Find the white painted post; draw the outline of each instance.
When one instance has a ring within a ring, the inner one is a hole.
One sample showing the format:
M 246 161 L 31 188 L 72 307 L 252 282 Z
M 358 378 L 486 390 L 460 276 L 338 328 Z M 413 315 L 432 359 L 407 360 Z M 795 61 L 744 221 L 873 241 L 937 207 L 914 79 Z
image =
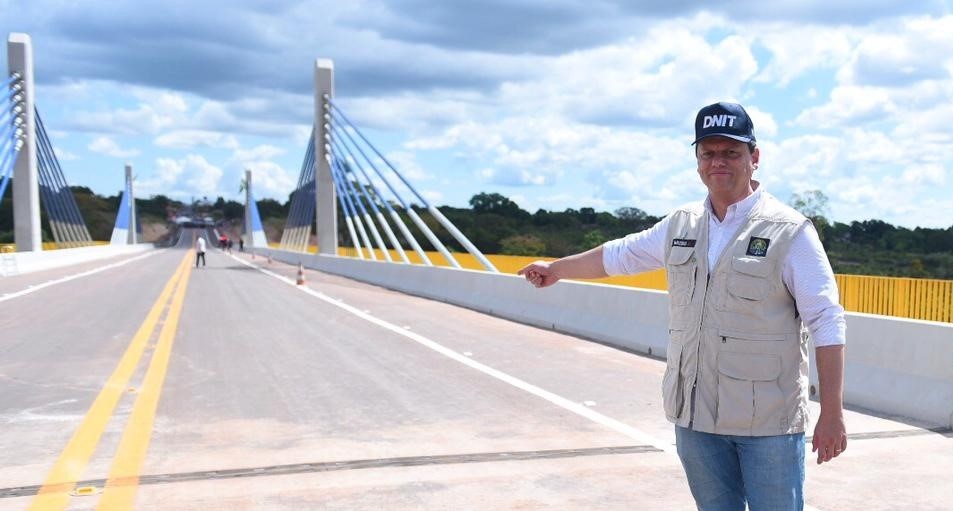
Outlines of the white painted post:
M 8 39 L 8 66 L 10 74 L 17 73 L 21 76 L 23 88 L 21 92 L 23 99 L 20 103 L 22 110 L 19 114 L 24 121 L 21 126 L 25 133 L 22 146 L 17 155 L 14 170 L 13 199 L 14 234 L 17 251 L 23 252 L 42 251 L 42 245 L 36 143 L 36 134 L 34 110 L 34 83 L 32 45 L 29 35 L 21 33 L 11 33 Z
M 252 174 L 250 169 L 245 169 L 245 199 L 244 218 L 245 244 L 250 247 L 254 246 L 254 240 L 252 218 L 251 212 L 252 200 L 252 193 L 251 189 L 252 183 Z
M 315 195 L 316 209 L 317 242 L 320 254 L 337 255 L 336 195 L 330 166 L 327 156 L 329 152 L 329 100 L 334 97 L 333 84 L 333 61 L 326 59 L 317 59 L 315 69 L 315 114 L 314 118 L 315 128 L 314 144 L 316 189 Z
M 125 177 L 127 185 L 127 189 L 129 194 L 128 200 L 129 214 L 129 224 L 128 243 L 133 245 L 137 243 L 137 225 L 135 199 L 133 188 L 133 177 L 131 164 L 125 164 Z

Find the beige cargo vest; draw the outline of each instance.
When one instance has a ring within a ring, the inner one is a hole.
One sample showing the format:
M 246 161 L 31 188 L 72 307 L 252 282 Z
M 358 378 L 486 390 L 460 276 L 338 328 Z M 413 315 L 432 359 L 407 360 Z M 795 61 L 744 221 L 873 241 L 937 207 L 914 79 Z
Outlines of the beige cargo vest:
M 678 425 L 704 432 L 731 435 L 760 436 L 798 433 L 806 428 L 808 373 L 807 336 L 802 337 L 794 300 L 782 281 L 782 264 L 795 236 L 808 220 L 763 191 L 763 197 L 754 206 L 747 221 L 728 244 L 712 270 L 707 267 L 709 212 L 702 204 L 677 210 L 672 214 L 667 236 L 666 265 L 670 298 L 670 341 L 667 351 L 667 366 L 663 381 L 664 408 L 667 418 Z

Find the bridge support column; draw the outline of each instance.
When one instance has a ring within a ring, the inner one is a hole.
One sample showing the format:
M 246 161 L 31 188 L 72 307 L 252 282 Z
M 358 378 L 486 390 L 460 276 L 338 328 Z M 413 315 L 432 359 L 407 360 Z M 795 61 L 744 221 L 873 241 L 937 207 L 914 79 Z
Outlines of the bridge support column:
M 23 98 L 19 104 L 22 109 L 19 115 L 24 121 L 21 127 L 25 133 L 22 146 L 16 157 L 13 175 L 14 179 L 12 193 L 13 204 L 14 234 L 17 252 L 42 251 L 41 223 L 37 164 L 36 123 L 34 112 L 34 82 L 32 45 L 29 35 L 21 33 L 11 33 L 8 40 L 8 66 L 10 74 L 17 73 L 21 76 L 23 88 L 21 92 Z
M 137 225 L 135 198 L 133 187 L 133 181 L 132 168 L 130 164 L 126 164 L 125 168 L 126 190 L 128 191 L 129 217 L 129 226 L 128 243 L 133 245 L 137 243 L 137 231 L 138 223 Z
M 245 197 L 244 222 L 245 244 L 250 247 L 255 246 L 254 242 L 252 218 L 251 205 L 252 207 L 252 175 L 251 170 L 247 169 L 245 171 Z
M 337 255 L 337 234 L 336 195 L 328 157 L 330 156 L 330 121 L 329 102 L 333 97 L 333 62 L 328 59 L 317 59 L 315 69 L 315 131 L 314 142 L 316 190 L 316 220 L 317 242 L 320 254 Z

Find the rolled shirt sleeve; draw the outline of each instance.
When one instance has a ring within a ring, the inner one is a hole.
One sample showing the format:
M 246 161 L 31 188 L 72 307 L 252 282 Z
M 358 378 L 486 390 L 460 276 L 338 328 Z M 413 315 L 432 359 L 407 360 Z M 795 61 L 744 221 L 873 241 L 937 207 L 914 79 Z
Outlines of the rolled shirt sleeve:
M 838 287 L 829 261 L 814 227 L 808 223 L 795 237 L 785 260 L 782 272 L 782 279 L 795 300 L 798 313 L 811 334 L 815 347 L 846 344 L 846 323 L 843 308 L 840 304 Z
M 658 269 L 664 266 L 665 243 L 669 219 L 671 217 L 667 217 L 649 229 L 607 242 L 603 246 L 603 264 L 607 275 L 629 275 Z

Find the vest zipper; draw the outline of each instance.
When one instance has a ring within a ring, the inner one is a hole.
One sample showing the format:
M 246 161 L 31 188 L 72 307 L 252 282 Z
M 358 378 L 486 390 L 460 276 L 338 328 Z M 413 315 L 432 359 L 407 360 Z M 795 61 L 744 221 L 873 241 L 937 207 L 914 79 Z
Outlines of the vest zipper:
M 691 391 L 691 396 L 689 429 L 693 429 L 694 416 L 695 410 L 695 395 L 700 367 L 700 347 L 703 340 L 701 333 L 704 322 L 705 312 L 707 308 L 707 295 L 710 283 L 710 271 L 706 275 L 706 281 L 705 290 L 703 298 L 703 306 L 700 317 L 699 328 L 699 341 L 696 348 L 696 368 L 695 377 Z

